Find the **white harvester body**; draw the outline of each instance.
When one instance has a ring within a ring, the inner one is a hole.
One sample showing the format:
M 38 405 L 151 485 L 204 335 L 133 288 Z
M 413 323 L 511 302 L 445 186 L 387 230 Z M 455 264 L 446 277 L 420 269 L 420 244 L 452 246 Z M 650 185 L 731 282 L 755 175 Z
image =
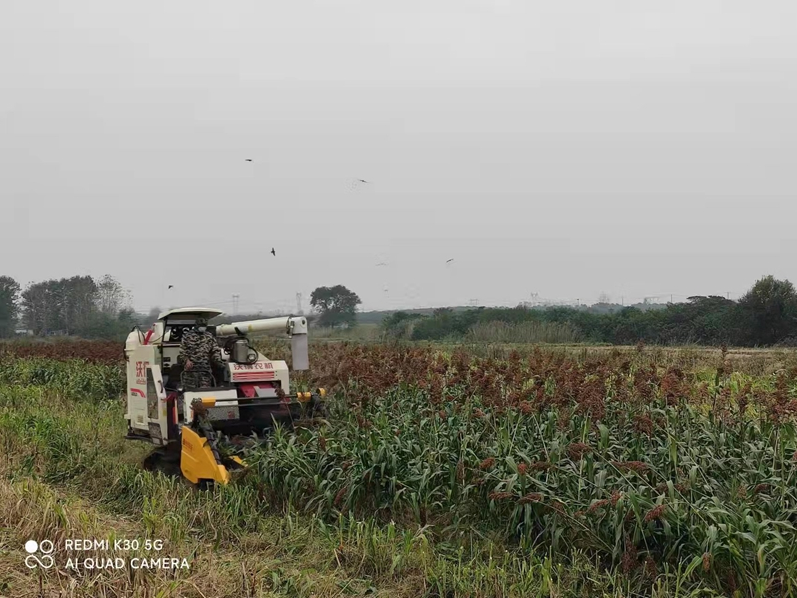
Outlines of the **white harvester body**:
M 308 370 L 307 320 L 304 316 L 269 318 L 207 327 L 221 349 L 223 364 L 212 372 L 213 386 L 198 388 L 186 383 L 189 373 L 178 362 L 183 334 L 196 326 L 197 319 L 209 320 L 222 314 L 220 310 L 200 307 L 187 307 L 163 312 L 147 333 L 136 329 L 128 335 L 125 346 L 127 382 L 127 405 L 128 439 L 149 441 L 159 447 L 182 446 L 181 469 L 189 481 L 210 480 L 226 483 L 228 475 L 217 450 L 217 433 L 235 436 L 265 435 L 276 423 L 291 424 L 299 409 L 303 412 L 309 407 L 314 412 L 322 410 L 325 391 L 290 393 L 290 368 L 285 361 L 268 359 L 251 345 L 247 335 L 267 331 L 283 331 L 291 339 L 293 370 Z M 214 463 L 209 462 L 211 455 L 216 459 Z

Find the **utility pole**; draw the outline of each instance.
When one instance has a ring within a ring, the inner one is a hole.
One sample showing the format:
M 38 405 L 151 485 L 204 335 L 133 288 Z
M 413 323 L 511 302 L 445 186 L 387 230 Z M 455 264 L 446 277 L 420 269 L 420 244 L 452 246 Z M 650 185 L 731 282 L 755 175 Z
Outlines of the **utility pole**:
M 297 315 L 305 315 L 303 314 L 302 301 L 302 295 L 301 291 L 296 293 L 297 311 Z

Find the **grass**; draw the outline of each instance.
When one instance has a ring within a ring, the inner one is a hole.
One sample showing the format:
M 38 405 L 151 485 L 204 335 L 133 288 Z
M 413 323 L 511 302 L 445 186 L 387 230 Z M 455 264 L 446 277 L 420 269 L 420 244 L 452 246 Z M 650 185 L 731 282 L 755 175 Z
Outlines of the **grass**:
M 477 343 L 490 343 L 535 344 L 541 343 L 554 344 L 575 343 L 579 341 L 580 334 L 576 327 L 566 323 L 528 321 L 515 324 L 510 324 L 502 322 L 478 323 L 472 326 L 467 333 L 467 341 Z
M 381 336 L 381 331 L 379 325 L 366 323 L 364 324 L 357 324 L 349 328 L 343 329 L 321 328 L 313 328 L 312 335 L 313 340 L 317 342 L 344 341 L 374 342 L 380 340 Z
M 481 359 L 456 351 L 378 346 L 339 345 L 314 347 L 314 378 L 296 376 L 300 384 L 323 382 L 334 387 L 330 423 L 276 435 L 263 451 L 248 457 L 254 466 L 235 484 L 206 494 L 139 468 L 147 446 L 125 442 L 124 402 L 117 398 L 122 380 L 118 366 L 29 358 L 0 359 L 0 542 L 0 594 L 86 596 L 446 596 L 786 596 L 795 594 L 795 484 L 794 375 L 780 367 L 790 359 L 786 353 L 748 371 L 737 370 L 730 354 L 691 356 L 644 349 L 583 356 L 564 350 Z M 105 537 L 109 534 L 166 540 L 170 556 L 191 558 L 189 572 L 101 571 L 89 576 L 32 572 L 22 567 L 24 541 L 33 538 Z

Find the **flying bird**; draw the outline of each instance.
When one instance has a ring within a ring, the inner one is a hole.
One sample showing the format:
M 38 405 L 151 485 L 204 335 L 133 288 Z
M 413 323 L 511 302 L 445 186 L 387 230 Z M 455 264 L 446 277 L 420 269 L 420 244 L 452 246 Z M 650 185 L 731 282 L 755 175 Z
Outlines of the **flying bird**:
M 382 262 L 375 265 L 378 267 L 381 266 L 386 266 L 389 264 Z
M 364 180 L 365 179 L 348 179 L 351 181 L 350 184 L 350 190 L 354 190 L 359 188 L 361 184 L 373 184 L 372 182 Z
M 253 160 L 251 159 L 246 159 L 245 161 L 249 162 L 253 162 Z
M 449 263 L 455 260 L 452 258 L 448 260 L 447 259 L 446 263 Z
M 271 254 L 274 256 L 276 256 L 275 250 L 272 246 Z

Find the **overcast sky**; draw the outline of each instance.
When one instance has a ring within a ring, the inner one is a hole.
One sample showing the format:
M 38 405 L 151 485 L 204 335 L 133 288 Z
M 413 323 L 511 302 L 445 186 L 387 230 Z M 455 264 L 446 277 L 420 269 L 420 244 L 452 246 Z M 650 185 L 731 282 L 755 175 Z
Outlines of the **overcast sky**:
M 535 293 L 548 299 L 595 301 L 602 291 L 627 303 L 648 296 L 681 299 L 690 294 L 741 294 L 762 274 L 797 280 L 797 168 L 797 3 L 785 0 L 578 0 L 228 1 L 3 0 L 0 4 L 0 194 L 2 221 L 0 270 L 23 283 L 77 274 L 113 274 L 132 291 L 136 308 L 204 303 L 230 311 L 233 292 L 240 296 L 240 309 L 289 309 L 319 285 L 344 284 L 359 294 L 366 309 L 478 303 L 513 305 Z

